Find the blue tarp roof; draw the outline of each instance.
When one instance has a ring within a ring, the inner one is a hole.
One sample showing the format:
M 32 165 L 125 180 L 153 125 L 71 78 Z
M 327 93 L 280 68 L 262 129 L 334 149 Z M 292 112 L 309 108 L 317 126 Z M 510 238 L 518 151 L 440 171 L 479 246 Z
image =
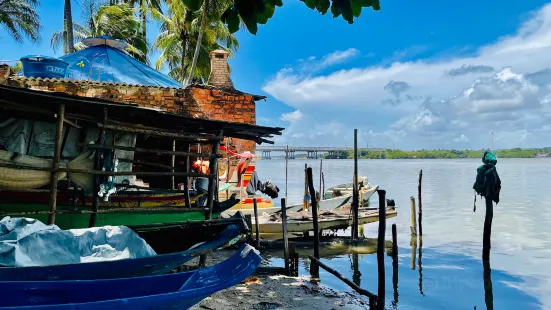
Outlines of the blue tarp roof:
M 66 78 L 72 80 L 86 80 L 104 82 L 122 83 L 164 87 L 181 88 L 181 84 L 168 76 L 142 63 L 120 50 L 107 45 L 102 44 L 89 47 L 83 50 L 60 57 L 63 60 L 69 63 L 66 74 Z M 78 65 L 82 61 L 83 67 Z

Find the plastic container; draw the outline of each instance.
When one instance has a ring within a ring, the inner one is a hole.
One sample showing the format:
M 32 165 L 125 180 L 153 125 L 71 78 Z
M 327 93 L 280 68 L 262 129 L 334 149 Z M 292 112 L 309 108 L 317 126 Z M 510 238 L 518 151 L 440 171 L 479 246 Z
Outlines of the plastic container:
M 60 79 L 65 77 L 67 66 L 68 68 L 69 63 L 54 57 L 36 55 L 34 56 L 29 55 L 21 58 L 21 60 L 23 67 L 23 74 L 25 77 L 44 78 L 55 78 Z

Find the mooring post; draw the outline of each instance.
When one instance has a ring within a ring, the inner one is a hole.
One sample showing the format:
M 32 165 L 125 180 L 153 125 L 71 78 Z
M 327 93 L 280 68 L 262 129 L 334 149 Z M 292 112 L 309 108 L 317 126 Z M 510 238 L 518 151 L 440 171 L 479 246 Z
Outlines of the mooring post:
M 256 243 L 255 243 L 257 250 L 260 246 L 259 233 L 259 223 L 258 214 L 257 201 L 255 197 L 253 200 L 254 213 L 255 219 L 256 238 Z
M 172 174 L 173 173 L 175 172 L 174 167 L 175 169 L 175 156 L 174 153 L 171 157 Z M 171 187 L 174 191 L 176 189 L 175 178 L 175 177 L 173 174 L 171 177 Z M 176 142 L 175 138 L 172 142 L 172 151 L 175 152 L 176 150 Z
M 398 305 L 398 254 L 397 235 L 397 231 L 396 224 L 392 224 L 392 257 L 393 263 L 392 261 L 393 271 L 392 277 L 393 279 L 393 305 L 396 306 Z
M 490 261 L 491 237 L 491 233 L 493 217 L 493 201 L 489 198 L 490 188 L 486 188 L 486 196 L 485 200 L 486 210 L 484 223 L 483 234 L 483 251 L 482 255 L 483 261 Z
M 298 253 L 296 253 L 296 243 L 289 240 L 288 245 L 288 249 L 289 247 L 288 253 L 290 254 L 288 254 L 290 261 L 290 272 L 289 276 L 298 276 Z
M 306 211 L 308 208 L 308 201 L 310 197 L 308 193 L 308 181 L 307 168 L 307 164 L 305 164 L 304 173 L 304 179 L 305 183 L 304 184 L 304 190 L 303 207 L 303 211 Z M 315 197 L 315 194 L 314 196 L 311 197 Z
M 319 250 L 319 233 L 318 216 L 317 201 L 314 199 L 312 199 L 312 215 L 313 219 L 314 239 L 314 256 L 318 261 L 320 257 Z M 313 183 L 312 168 L 307 168 L 307 176 L 309 192 L 311 197 L 315 197 L 315 191 Z M 311 276 L 314 278 L 319 278 L 319 267 L 316 262 L 312 261 L 311 268 Z
M 50 197 L 49 204 L 48 225 L 51 225 L 55 223 L 55 217 L 57 197 L 58 171 L 62 147 L 61 149 L 63 130 L 63 126 L 65 111 L 65 105 L 61 103 L 58 107 L 55 140 L 55 144 L 54 155 L 52 161 L 52 171 L 50 175 Z
M 281 206 L 282 228 L 283 236 L 284 248 L 284 252 L 285 270 L 287 275 L 291 274 L 289 266 L 289 248 L 287 232 L 287 225 L 286 204 L 286 199 L 282 197 L 281 202 Z
M 358 159 L 357 136 L 357 129 L 354 129 L 354 166 L 353 189 L 353 199 L 352 206 L 354 211 L 353 212 L 354 219 L 353 220 L 352 237 L 353 241 L 358 239 L 359 211 L 358 183 Z
M 246 214 L 245 217 L 245 221 L 247 224 L 248 228 L 250 232 L 248 236 L 247 241 L 248 243 L 252 243 L 252 238 L 253 240 L 252 233 L 253 229 L 252 222 L 252 216 L 250 214 Z
M 421 169 L 419 174 L 418 189 L 418 211 L 419 235 L 420 243 L 422 243 L 422 174 L 423 176 L 422 169 Z
M 386 190 L 378 190 L 379 202 L 379 219 L 378 236 L 377 251 L 378 273 L 378 309 L 383 310 L 385 309 L 385 268 L 384 264 L 385 246 L 386 217 Z
M 323 165 L 323 159 L 320 159 L 320 176 L 319 185 L 320 201 L 324 199 L 324 192 L 322 190 L 322 183 Z
M 191 202 L 189 194 L 189 179 L 186 175 L 183 180 L 185 206 L 189 208 L 191 208 Z M 189 173 L 190 167 L 190 157 L 186 155 L 185 160 L 185 165 L 184 169 L 186 173 Z M 184 144 L 184 151 L 189 153 L 190 151 L 190 145 L 191 144 L 188 143 Z M 248 228 L 252 229 L 252 226 Z M 198 206 L 201 207 L 203 206 Z
M 89 227 L 96 227 L 96 222 L 97 214 L 99 206 L 99 200 L 100 198 L 98 193 L 100 184 L 99 185 L 100 175 L 93 175 L 93 192 L 92 211 L 89 222 Z M 108 112 L 107 108 L 104 108 L 103 113 L 103 125 L 100 131 L 98 144 L 101 146 L 104 146 L 106 137 L 106 125 L 108 116 Z M 100 149 L 96 149 L 94 156 L 94 170 L 103 170 L 104 167 L 102 167 L 101 160 L 104 152 Z
M 415 199 L 412 195 L 410 198 L 410 202 L 411 222 L 410 226 L 411 234 L 411 235 L 416 237 L 417 235 L 417 229 L 416 212 Z
M 288 170 L 289 152 L 289 148 L 287 144 L 286 148 L 285 157 L 285 198 L 287 201 L 288 191 Z

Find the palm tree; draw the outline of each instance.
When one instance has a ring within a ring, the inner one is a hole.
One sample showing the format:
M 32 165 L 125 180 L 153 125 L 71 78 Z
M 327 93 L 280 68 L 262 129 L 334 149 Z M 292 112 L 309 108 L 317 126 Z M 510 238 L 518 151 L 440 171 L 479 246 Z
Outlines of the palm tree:
M 122 3 L 127 3 L 133 7 L 137 5 L 138 9 L 141 26 L 141 34 L 146 42 L 147 26 L 147 17 L 148 13 L 156 19 L 158 15 L 162 13 L 161 4 L 161 0 L 123 0 Z
M 88 3 L 83 3 L 83 14 L 85 17 L 86 25 L 81 25 L 77 23 L 73 23 L 74 33 L 75 40 L 79 43 L 75 44 L 75 50 L 80 50 L 86 47 L 80 41 L 88 37 L 92 37 L 105 35 L 126 42 L 128 46 L 127 50 L 129 54 L 140 61 L 146 63 L 147 57 L 147 44 L 143 39 L 140 32 L 140 24 L 134 15 L 134 9 L 126 4 L 107 5 L 99 6 L 93 0 Z M 64 39 L 62 30 L 53 34 L 50 41 L 51 46 L 54 50 L 63 44 Z
M 39 30 L 41 28 L 38 15 L 35 9 L 38 4 L 38 0 L 0 0 L 0 22 L 17 43 L 23 42 L 23 38 L 24 36 L 28 37 L 31 41 L 36 42 L 40 40 Z
M 197 47 L 202 21 L 202 12 L 191 12 L 178 0 L 168 0 L 169 8 L 168 14 L 164 18 L 160 33 L 153 44 L 154 48 L 162 52 L 156 63 L 156 68 L 160 71 L 165 64 L 170 68 L 169 75 L 175 79 L 183 83 L 188 79 L 196 79 L 199 81 L 206 81 L 210 73 L 210 58 L 209 54 L 212 50 L 219 49 L 229 50 L 231 53 L 236 51 L 239 46 L 237 39 L 216 16 L 219 13 L 208 14 L 203 27 L 203 33 L 198 52 L 196 47 L 193 51 L 186 47 L 193 45 Z M 192 73 L 191 66 L 195 53 L 198 53 L 196 63 L 196 67 Z M 210 5 L 209 13 L 217 7 Z
M 65 0 L 64 3 L 64 54 L 72 53 L 74 50 L 73 23 L 72 16 L 71 0 Z

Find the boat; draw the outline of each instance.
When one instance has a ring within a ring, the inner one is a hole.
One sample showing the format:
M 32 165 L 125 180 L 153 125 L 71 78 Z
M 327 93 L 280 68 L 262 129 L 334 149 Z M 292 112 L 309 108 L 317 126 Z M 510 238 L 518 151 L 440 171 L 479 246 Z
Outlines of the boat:
M 216 292 L 225 289 L 241 282 L 253 273 L 260 264 L 261 258 L 256 250 L 249 245 L 243 245 L 238 251 L 229 258 L 214 266 L 193 271 L 152 276 L 117 279 L 73 281 L 0 281 L 0 290 L 4 296 L 10 297 L 0 299 L 0 309 L 23 309 L 58 310 L 69 309 L 73 310 L 124 309 L 138 310 L 143 309 L 187 309 Z
M 353 221 L 349 207 L 338 208 L 338 209 L 320 212 L 318 216 L 318 226 L 320 230 L 332 230 L 345 229 L 351 226 Z M 300 212 L 287 212 L 287 231 L 291 234 L 298 234 L 302 235 L 304 232 L 313 231 L 313 220 L 311 212 L 304 211 Z M 282 222 L 280 216 L 275 214 L 263 214 L 259 219 L 259 231 L 262 237 L 268 239 L 273 239 L 274 237 L 281 238 L 282 234 Z M 360 208 L 358 218 L 358 224 L 361 225 L 379 221 L 379 211 L 374 208 Z M 397 216 L 397 211 L 391 207 L 386 207 L 386 217 L 391 218 Z M 253 224 L 252 230 L 256 233 L 256 226 Z
M 105 207 L 99 209 L 96 215 L 96 226 L 120 226 L 122 225 L 129 226 L 154 224 L 172 222 L 199 221 L 204 221 L 208 209 L 202 208 L 165 207 L 145 208 L 115 208 Z M 89 207 L 60 205 L 56 211 L 55 224 L 64 230 L 88 227 L 92 212 Z M 36 219 L 42 222 L 47 222 L 49 214 L 47 204 L 28 204 L 16 203 L 10 204 L 0 203 L 0 217 L 8 216 L 13 217 L 27 217 Z M 213 209 L 213 217 L 217 218 L 219 214 L 232 207 L 240 201 L 234 197 L 219 203 L 215 201 Z
M 78 263 L 58 265 L 42 266 L 14 267 L 0 267 L 0 279 L 3 281 L 38 281 L 83 280 L 125 278 L 163 274 L 167 273 L 195 257 L 229 245 L 235 243 L 236 240 L 241 238 L 241 232 L 238 226 L 234 225 L 230 225 L 214 238 L 209 240 L 207 238 L 204 243 L 185 251 L 146 257 L 94 262 Z
M 239 233 L 242 235 L 249 233 L 250 229 L 241 213 L 239 213 L 228 219 L 219 219 L 200 221 L 170 222 L 165 223 L 128 226 L 148 243 L 155 251 L 158 254 L 172 253 L 186 250 L 194 245 L 205 241 L 214 239 L 229 226 L 235 226 L 239 229 Z
M 330 196 L 325 195 L 326 199 L 318 201 L 318 209 L 323 211 L 328 210 L 332 210 L 338 208 L 349 206 L 352 204 L 352 191 L 344 191 L 337 195 L 329 197 Z M 370 197 L 378 190 L 378 186 L 369 186 L 360 188 L 359 192 L 360 200 L 363 201 L 362 207 L 368 206 Z M 287 207 L 287 210 L 293 212 L 300 212 L 303 208 L 303 203 L 297 204 Z M 275 212 L 279 213 L 280 209 Z
M 368 207 L 370 197 L 378 190 L 378 186 L 369 185 L 365 176 L 359 176 L 358 179 L 358 187 L 360 190 L 359 192 L 362 203 L 361 207 Z M 328 188 L 324 193 L 324 199 L 330 199 L 336 197 L 352 195 L 353 189 L 353 183 L 349 182 Z

